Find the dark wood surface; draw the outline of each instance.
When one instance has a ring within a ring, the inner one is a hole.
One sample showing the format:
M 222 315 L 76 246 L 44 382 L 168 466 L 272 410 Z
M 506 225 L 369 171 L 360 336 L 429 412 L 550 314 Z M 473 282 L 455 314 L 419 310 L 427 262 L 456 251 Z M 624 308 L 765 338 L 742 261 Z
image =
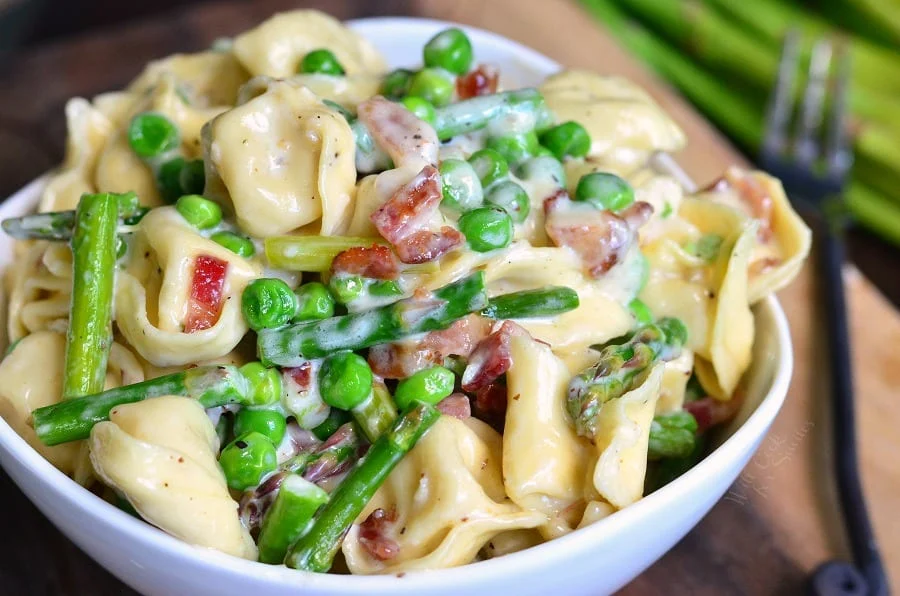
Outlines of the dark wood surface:
M 702 181 L 712 172 L 709 155 L 716 151 L 718 160 L 739 158 L 703 121 L 665 87 L 643 73 L 623 55 L 577 9 L 558 0 L 487 1 L 483 0 L 323 0 L 316 2 L 265 0 L 257 2 L 216 2 L 176 9 L 159 16 L 105 30 L 96 30 L 35 46 L 8 57 L 0 66 L 0 196 L 4 196 L 57 163 L 62 157 L 64 134 L 63 103 L 72 95 L 90 96 L 120 87 L 136 75 L 146 61 L 176 51 L 205 49 L 214 39 L 244 30 L 278 10 L 301 6 L 321 8 L 342 19 L 385 14 L 420 15 L 469 22 L 515 38 L 566 63 L 632 74 L 651 89 L 687 130 L 698 151 L 686 157 L 688 169 Z M 728 495 L 679 545 L 624 590 L 624 594 L 800 594 L 808 569 L 824 556 L 844 555 L 844 545 L 827 520 L 836 514 L 827 496 L 793 500 L 777 483 L 800 482 L 799 493 L 819 485 L 824 463 L 818 455 L 827 427 L 814 412 L 808 372 L 801 366 L 812 361 L 809 348 L 817 340 L 806 336 L 812 294 L 807 276 L 799 289 L 783 297 L 795 334 L 805 334 L 797 341 L 799 378 L 791 389 L 793 408 L 785 413 L 764 446 L 770 453 L 756 460 Z M 53 528 L 4 475 L 0 474 L 0 504 L 7 517 L 5 557 L 0 560 L 0 594 L 126 594 L 131 592 L 92 561 Z M 891 270 L 897 251 L 859 234 L 853 244 L 858 264 L 896 301 L 900 296 L 900 281 Z M 868 314 L 897 317 L 866 284 L 857 281 L 850 301 L 859 306 L 862 291 Z M 579 35 L 560 35 L 576 28 Z M 555 22 L 552 28 L 545 27 L 551 17 Z M 888 492 L 878 484 L 879 495 Z M 590 46 L 590 56 L 581 50 Z

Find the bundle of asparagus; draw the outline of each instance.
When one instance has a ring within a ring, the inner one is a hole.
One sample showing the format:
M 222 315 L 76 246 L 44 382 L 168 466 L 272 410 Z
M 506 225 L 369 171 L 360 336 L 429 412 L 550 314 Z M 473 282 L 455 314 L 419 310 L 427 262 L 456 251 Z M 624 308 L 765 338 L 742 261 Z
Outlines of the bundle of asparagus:
M 727 0 L 581 0 L 586 9 L 599 19 L 629 49 L 675 85 L 748 153 L 755 155 L 761 143 L 767 98 L 774 84 L 782 40 L 790 27 L 801 34 L 802 57 L 807 58 L 815 41 L 826 35 L 837 36 L 838 30 L 831 20 L 840 14 L 840 26 L 852 29 L 839 34 L 854 63 L 849 103 L 852 116 L 851 129 L 856 159 L 845 198 L 848 210 L 860 224 L 900 246 L 900 151 L 900 132 L 894 99 L 900 90 L 900 21 L 881 16 L 889 0 L 822 0 L 822 15 L 792 3 L 772 0 L 744 3 Z M 800 93 L 805 82 L 805 72 L 797 72 L 795 93 Z M 797 67 L 805 69 L 805 59 Z

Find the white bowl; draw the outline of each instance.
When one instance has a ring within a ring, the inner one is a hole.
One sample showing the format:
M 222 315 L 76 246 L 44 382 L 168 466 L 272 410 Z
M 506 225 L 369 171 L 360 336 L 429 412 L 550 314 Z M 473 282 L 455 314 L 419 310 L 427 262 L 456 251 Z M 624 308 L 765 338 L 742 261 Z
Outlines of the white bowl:
M 556 540 L 512 555 L 457 568 L 392 576 L 345 576 L 307 573 L 247 561 L 182 542 L 134 518 L 83 489 L 48 463 L 0 419 L 0 464 L 35 505 L 78 546 L 116 576 L 143 594 L 164 595 L 297 594 L 329 596 L 348 595 L 386 596 L 514 593 L 520 595 L 556 593 L 570 595 L 611 593 L 630 581 L 676 544 L 711 508 L 737 477 L 759 445 L 785 399 L 792 368 L 792 351 L 788 325 L 775 298 L 767 298 L 754 309 L 757 333 L 746 399 L 736 420 L 720 433 L 721 444 L 703 461 L 669 485 L 600 522 Z M 467 28 L 479 60 L 499 65 L 508 84 L 533 85 L 560 68 L 558 64 L 530 49 L 489 32 Z M 416 58 L 427 39 L 449 23 L 417 19 L 384 18 L 355 21 L 352 26 L 374 43 L 393 65 L 407 65 Z M 23 189 L 0 206 L 0 219 L 20 215 L 35 209 L 44 180 L 40 178 Z M 11 263 L 11 239 L 0 237 L 0 267 Z

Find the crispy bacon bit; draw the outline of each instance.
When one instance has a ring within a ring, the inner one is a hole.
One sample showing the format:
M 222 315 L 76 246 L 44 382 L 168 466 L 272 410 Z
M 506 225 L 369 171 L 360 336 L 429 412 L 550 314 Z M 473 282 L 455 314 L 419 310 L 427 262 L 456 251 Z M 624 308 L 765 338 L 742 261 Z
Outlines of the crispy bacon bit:
M 398 555 L 400 548 L 398 543 L 387 535 L 397 518 L 396 510 L 392 508 L 388 513 L 381 508 L 377 508 L 359 526 L 359 542 L 371 556 L 380 561 L 390 560 Z
M 305 362 L 298 367 L 284 368 L 283 372 L 291 378 L 301 390 L 306 390 L 310 388 L 311 384 L 311 369 L 312 367 L 310 362 Z
M 590 204 L 573 202 L 565 190 L 561 190 L 544 201 L 546 232 L 557 246 L 567 246 L 578 254 L 587 268 L 591 276 L 596 278 L 602 276 L 621 260 L 628 249 L 637 238 L 637 229 L 648 220 L 653 211 L 652 206 L 645 202 L 636 202 L 619 214 L 598 210 Z
M 308 465 L 302 476 L 307 480 L 316 483 L 344 472 L 354 463 L 355 458 L 351 457 L 339 458 L 330 453 L 326 453 Z M 342 445 L 352 445 L 358 441 L 353 423 L 347 423 L 338 428 L 329 438 L 316 449 L 314 453 L 321 453 Z
M 429 165 L 423 168 L 410 183 L 402 187 L 387 201 L 369 217 L 381 235 L 394 246 L 402 262 L 407 263 L 421 263 L 432 260 L 462 244 L 463 236 L 456 230 L 446 226 L 436 233 L 427 229 L 428 222 L 437 210 L 442 197 L 440 174 L 435 166 Z
M 463 393 L 456 392 L 445 398 L 436 404 L 436 408 L 443 414 L 460 419 L 465 419 L 471 417 L 471 406 L 469 398 Z
M 512 363 L 509 345 L 512 337 L 528 335 L 526 330 L 511 321 L 504 321 L 497 329 L 478 344 L 472 353 L 462 378 L 462 389 L 468 392 L 474 392 L 489 385 L 508 370 Z
M 420 339 L 373 346 L 369 351 L 368 360 L 373 372 L 383 378 L 396 379 L 405 378 L 425 368 L 443 363 L 445 358 L 452 355 L 467 358 L 477 344 L 489 334 L 492 321 L 478 315 L 473 314 L 456 321 L 446 329 L 428 333 Z
M 693 415 L 697 422 L 698 426 L 698 433 L 702 433 L 712 427 L 727 421 L 731 419 L 737 412 L 740 408 L 743 398 L 743 393 L 738 392 L 729 401 L 722 401 L 709 396 L 693 401 L 686 401 L 683 406 L 686 411 Z
M 364 123 L 376 142 L 391 158 L 398 167 L 414 162 L 436 164 L 438 160 L 439 141 L 433 127 L 421 120 L 400 104 L 389 101 L 379 95 L 359 104 L 357 111 L 359 120 Z
M 508 400 L 507 386 L 502 382 L 498 380 L 476 391 L 473 407 L 473 416 L 488 424 L 498 431 L 502 433 L 504 427 Z
M 370 278 L 386 280 L 391 279 L 396 279 L 399 274 L 399 264 L 395 255 L 387 246 L 375 244 L 370 247 L 355 247 L 345 250 L 334 257 L 331 266 L 331 273 L 346 273 Z
M 457 93 L 460 99 L 466 99 L 478 96 L 496 93 L 498 87 L 499 71 L 493 66 L 484 64 L 480 64 L 477 68 L 464 75 L 457 77 L 456 86 Z
M 764 243 L 771 239 L 772 232 L 774 204 L 771 195 L 764 184 L 756 174 L 737 167 L 729 167 L 721 177 L 712 182 L 703 190 L 715 192 L 725 192 L 733 189 L 738 195 L 749 207 L 754 218 L 760 221 L 760 227 L 758 233 L 759 240 Z
M 211 255 L 201 255 L 196 257 L 187 314 L 184 324 L 184 333 L 191 333 L 210 328 L 216 324 L 221 313 L 223 292 L 228 263 Z

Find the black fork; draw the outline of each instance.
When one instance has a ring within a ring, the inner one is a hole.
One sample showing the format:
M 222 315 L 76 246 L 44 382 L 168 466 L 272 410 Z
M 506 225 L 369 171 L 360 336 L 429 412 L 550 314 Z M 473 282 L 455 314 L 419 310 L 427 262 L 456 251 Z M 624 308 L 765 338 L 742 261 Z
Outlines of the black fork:
M 828 336 L 828 360 L 831 385 L 836 480 L 842 513 L 855 565 L 835 560 L 821 564 L 810 578 L 811 594 L 825 596 L 880 596 L 888 594 L 887 580 L 868 514 L 859 476 L 849 335 L 842 272 L 844 256 L 842 193 L 852 161 L 846 134 L 846 120 L 850 65 L 848 53 L 825 39 L 818 41 L 812 50 L 807 80 L 792 139 L 788 132 L 793 110 L 794 76 L 798 69 L 799 52 L 797 31 L 790 31 L 785 38 L 775 88 L 770 101 L 766 130 L 760 161 L 763 167 L 782 180 L 789 196 L 801 202 L 812 215 L 819 228 L 817 236 L 819 264 Z M 830 76 L 834 54 L 836 58 L 835 75 Z M 826 116 L 826 95 L 831 94 Z

